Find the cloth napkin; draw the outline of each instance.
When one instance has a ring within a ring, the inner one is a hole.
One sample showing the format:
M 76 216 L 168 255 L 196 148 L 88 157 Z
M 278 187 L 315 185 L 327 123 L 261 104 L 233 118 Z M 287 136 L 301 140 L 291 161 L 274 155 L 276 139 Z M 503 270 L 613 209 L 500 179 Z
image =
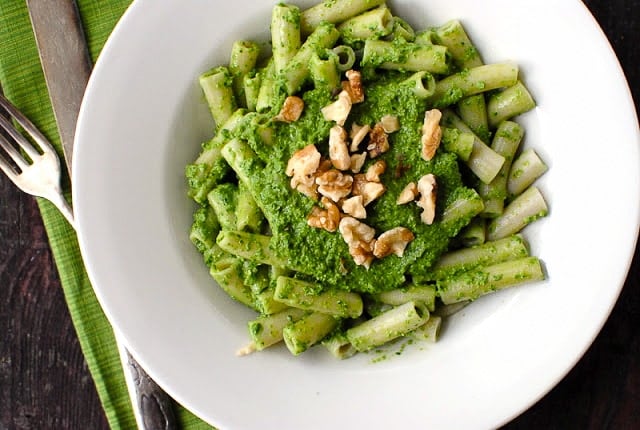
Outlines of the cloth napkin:
M 53 205 L 43 199 L 39 199 L 38 203 L 58 270 L 67 304 L 89 369 L 92 376 L 109 424 L 112 429 L 134 429 L 136 425 L 112 329 L 96 298 L 84 267 L 75 233 Z M 38 127 L 57 149 L 62 159 L 62 149 L 42 70 L 25 0 L 0 0 L 0 84 L 6 97 L 10 100 Z M 95 62 L 109 34 L 132 0 L 77 0 L 92 60 Z M 184 429 L 207 429 L 212 428 L 176 403 L 175 411 L 177 419 Z M 70 187 L 68 178 L 63 178 L 63 188 L 69 197 Z

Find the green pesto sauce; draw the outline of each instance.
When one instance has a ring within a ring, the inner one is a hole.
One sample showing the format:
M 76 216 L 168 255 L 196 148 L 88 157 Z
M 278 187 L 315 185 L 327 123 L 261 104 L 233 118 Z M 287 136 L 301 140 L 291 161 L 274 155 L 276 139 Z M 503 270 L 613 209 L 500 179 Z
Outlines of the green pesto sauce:
M 249 323 L 249 328 L 250 334 L 254 337 L 258 336 L 264 329 L 264 327 L 261 323 L 253 321 Z
M 463 186 L 455 155 L 440 151 L 429 163 L 420 157 L 420 138 L 426 103 L 414 96 L 409 88 L 400 84 L 408 75 L 401 73 L 391 73 L 374 82 L 365 82 L 366 101 L 354 106 L 345 127 L 349 130 L 352 122 L 374 125 L 384 115 L 390 114 L 398 116 L 402 128 L 389 136 L 390 150 L 378 158 L 386 160 L 387 168 L 381 179 L 387 190 L 381 198 L 367 206 L 367 219 L 363 222 L 376 229 L 376 236 L 394 227 L 402 226 L 411 230 L 416 237 L 407 247 L 402 258 L 392 255 L 382 259 L 375 259 L 369 269 L 355 264 L 346 244 L 339 232 L 332 233 L 307 226 L 307 218 L 315 203 L 303 194 L 290 188 L 290 179 L 284 173 L 288 161 L 295 151 L 313 143 L 323 155 L 328 156 L 328 135 L 333 123 L 325 120 L 319 110 L 333 101 L 328 90 L 316 89 L 304 93 L 305 109 L 301 118 L 292 124 L 274 123 L 275 131 L 271 145 L 266 145 L 246 128 L 240 132 L 261 160 L 250 169 L 249 178 L 254 186 L 255 198 L 268 220 L 273 237 L 271 243 L 274 252 L 298 270 L 324 286 L 333 286 L 350 291 L 374 293 L 399 287 L 406 283 L 406 276 L 412 264 L 419 259 L 421 265 L 430 266 L 440 254 L 448 248 L 449 239 L 457 233 L 458 227 L 445 227 L 436 220 L 457 189 Z M 421 209 L 415 204 L 397 205 L 396 200 L 401 190 L 410 182 L 417 182 L 420 177 L 429 173 L 434 173 L 438 181 L 437 215 L 435 224 L 428 226 L 420 221 Z M 363 169 L 363 173 L 373 161 L 369 159 Z
M 446 93 L 442 97 L 436 104 L 436 107 L 444 108 L 445 107 L 456 104 L 459 101 L 464 98 L 465 94 L 463 90 L 459 86 L 455 86 L 446 91 Z

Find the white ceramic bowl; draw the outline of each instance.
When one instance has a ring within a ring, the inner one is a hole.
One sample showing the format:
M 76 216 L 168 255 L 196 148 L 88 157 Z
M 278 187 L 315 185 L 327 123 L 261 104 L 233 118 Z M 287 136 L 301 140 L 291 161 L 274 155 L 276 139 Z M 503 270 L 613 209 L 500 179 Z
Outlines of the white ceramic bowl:
M 194 206 L 186 196 L 184 166 L 196 157 L 201 142 L 211 137 L 212 123 L 195 78 L 210 67 L 227 62 L 232 42 L 240 37 L 266 41 L 272 2 L 193 0 L 138 0 L 130 7 L 106 45 L 91 78 L 80 115 L 74 159 L 74 201 L 83 256 L 96 292 L 109 320 L 123 336 L 136 358 L 168 393 L 205 420 L 222 429 L 293 428 L 490 428 L 505 423 L 539 399 L 565 375 L 595 338 L 614 304 L 624 281 L 636 242 L 639 216 L 639 135 L 635 111 L 625 80 L 610 46 L 582 2 L 449 0 L 445 1 L 390 0 L 392 10 L 418 28 L 460 18 L 487 62 L 516 60 L 539 106 L 518 120 L 527 128 L 526 145 L 536 148 L 551 168 L 539 183 L 550 205 L 551 215 L 526 230 L 533 252 L 544 261 L 550 279 L 484 297 L 449 320 L 438 344 L 408 348 L 401 354 L 373 364 L 374 355 L 360 355 L 345 361 L 336 361 L 318 347 L 294 359 L 283 346 L 238 359 L 233 352 L 247 342 L 246 323 L 253 313 L 230 300 L 214 283 L 187 236 Z

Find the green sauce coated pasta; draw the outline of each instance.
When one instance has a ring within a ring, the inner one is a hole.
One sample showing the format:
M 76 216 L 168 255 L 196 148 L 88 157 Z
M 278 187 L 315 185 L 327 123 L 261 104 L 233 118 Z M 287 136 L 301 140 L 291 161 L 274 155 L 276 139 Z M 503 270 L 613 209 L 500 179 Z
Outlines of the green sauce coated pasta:
M 547 168 L 525 169 L 534 158 L 518 156 L 525 131 L 516 121 L 517 116 L 536 107 L 513 61 L 485 65 L 459 19 L 436 27 L 415 29 L 380 0 L 331 0 L 302 11 L 294 4 L 275 4 L 270 25 L 272 51 L 260 53 L 261 41 L 237 41 L 233 46 L 228 65 L 217 65 L 198 77 L 217 132 L 185 171 L 190 197 L 198 204 L 189 236 L 218 284 L 232 298 L 260 314 L 248 324 L 250 343 L 239 351 L 240 356 L 282 342 L 295 356 L 320 343 L 339 359 L 402 339 L 436 341 L 443 318 L 455 307 L 507 287 L 546 278 L 541 260 L 529 254 L 520 230 L 549 212 L 541 192 L 533 183 Z

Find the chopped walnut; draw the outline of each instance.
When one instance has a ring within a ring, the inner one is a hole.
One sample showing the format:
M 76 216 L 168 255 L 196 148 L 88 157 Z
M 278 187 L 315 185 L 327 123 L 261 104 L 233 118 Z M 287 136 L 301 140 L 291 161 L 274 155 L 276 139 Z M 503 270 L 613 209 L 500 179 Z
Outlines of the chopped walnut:
M 354 152 L 358 151 L 358 148 L 360 144 L 368 134 L 371 130 L 371 127 L 367 124 L 361 126 L 355 123 L 353 123 L 351 128 L 350 135 L 351 140 L 350 151 Z
M 365 151 L 364 153 L 358 154 L 354 154 L 350 156 L 350 162 L 351 160 L 350 169 L 353 173 L 359 173 L 363 166 L 366 160 L 367 153 Z
M 290 184 L 291 187 L 313 198 L 315 191 L 314 175 L 319 167 L 321 155 L 313 144 L 310 144 L 301 149 L 296 151 L 289 160 L 285 171 L 286 175 L 292 177 Z
M 376 182 L 368 181 L 365 174 L 356 174 L 353 179 L 352 194 L 356 196 L 359 195 L 363 197 L 363 204 L 366 206 L 375 200 L 383 194 L 386 190 L 385 186 L 381 182 Z
M 361 196 L 362 194 L 364 206 L 366 206 L 377 199 L 382 195 L 383 195 L 386 190 L 385 186 L 383 184 L 375 182 L 368 182 L 363 185 Z
M 350 70 L 346 72 L 347 81 L 343 81 L 342 86 L 343 90 L 347 91 L 353 104 L 360 103 L 364 101 L 364 90 L 362 85 L 361 72 L 353 70 Z
M 381 234 L 376 241 L 374 246 L 373 253 L 376 258 L 383 258 L 393 253 L 394 254 L 399 257 L 403 256 L 406 247 L 414 238 L 414 234 L 408 229 L 404 227 L 397 227 Z
M 337 100 L 321 109 L 322 114 L 327 121 L 335 121 L 339 125 L 343 126 L 350 112 L 352 104 L 351 99 L 347 91 L 342 90 L 339 94 Z
M 368 243 L 371 243 L 375 237 L 375 230 L 371 227 L 351 217 L 343 217 L 339 224 L 339 228 L 340 232 L 347 243 L 353 242 L 357 240 L 362 240 Z
M 389 134 L 399 130 L 400 129 L 400 125 L 398 117 L 394 115 L 385 115 L 381 118 L 380 122 L 385 132 Z
M 321 158 L 318 168 L 315 173 L 315 177 L 331 169 L 332 168 L 332 164 L 331 160 L 323 158 Z
M 305 184 L 301 183 L 297 185 L 294 189 L 303 194 L 309 198 L 315 201 L 319 200 L 318 199 L 318 186 L 315 182 L 310 185 Z
M 374 258 L 373 251 L 375 244 L 375 230 L 369 226 L 351 217 L 346 216 L 341 219 L 338 228 L 342 236 L 349 248 L 350 255 L 354 258 L 354 262 L 358 265 L 362 265 L 368 269 Z
M 312 227 L 325 229 L 330 232 L 335 232 L 338 228 L 341 216 L 340 211 L 336 204 L 324 196 L 321 201 L 324 208 L 323 210 L 315 205 L 307 219 L 307 224 Z
M 298 120 L 300 117 L 304 109 L 304 101 L 300 97 L 294 96 L 288 96 L 285 100 L 281 109 L 277 116 L 274 117 L 274 120 L 279 121 L 290 123 Z
M 349 169 L 351 165 L 351 161 L 347 145 L 347 132 L 341 125 L 335 125 L 330 129 L 329 140 L 329 157 L 334 167 L 340 170 L 345 170 Z
M 359 195 L 358 196 L 354 196 L 347 199 L 342 202 L 342 211 L 346 214 L 358 219 L 365 219 L 367 215 L 365 210 L 363 196 Z
M 415 200 L 418 194 L 418 189 L 416 183 L 410 182 L 400 193 L 396 201 L 396 205 L 402 205 L 411 202 Z
M 371 158 L 375 158 L 389 150 L 388 136 L 383 127 L 380 123 L 377 123 L 369 133 L 369 143 L 367 149 Z
M 378 160 L 368 168 L 365 175 L 365 180 L 372 182 L 381 182 L 380 176 L 385 172 L 386 168 L 386 162 L 383 160 Z
M 425 224 L 430 225 L 433 223 L 435 217 L 437 190 L 437 185 L 435 176 L 432 174 L 427 174 L 420 178 L 417 185 L 418 190 L 420 194 L 420 198 L 417 203 L 418 206 L 422 208 L 421 219 Z
M 286 175 L 292 177 L 293 179 L 310 177 L 317 169 L 319 167 L 321 155 L 317 149 L 312 143 L 303 148 L 295 151 L 289 160 L 285 171 Z
M 442 133 L 439 123 L 443 114 L 437 109 L 426 111 L 422 128 L 421 145 L 421 152 L 422 158 L 428 161 L 433 158 L 440 144 Z
M 316 177 L 315 181 L 318 186 L 318 192 L 322 195 L 329 198 L 335 202 L 337 202 L 341 199 L 348 196 L 351 193 L 353 181 L 353 177 L 349 175 L 346 175 L 337 170 L 332 169 L 322 173 Z
M 368 182 L 366 179 L 366 175 L 364 174 L 356 174 L 353 176 L 352 193 L 354 195 L 362 195 L 362 191 L 364 187 L 364 185 Z

